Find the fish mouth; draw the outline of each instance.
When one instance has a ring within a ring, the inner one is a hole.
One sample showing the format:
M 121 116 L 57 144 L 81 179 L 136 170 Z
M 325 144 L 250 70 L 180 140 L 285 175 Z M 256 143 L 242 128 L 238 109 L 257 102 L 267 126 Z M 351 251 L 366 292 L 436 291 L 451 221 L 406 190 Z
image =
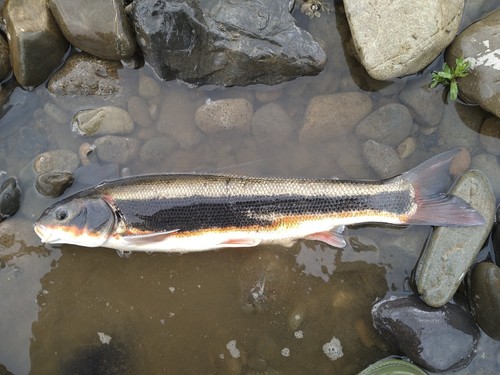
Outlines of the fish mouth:
M 42 243 L 52 243 L 57 242 L 58 238 L 53 238 L 51 231 L 45 226 L 41 224 L 35 224 L 34 229 L 35 233 L 40 237 Z

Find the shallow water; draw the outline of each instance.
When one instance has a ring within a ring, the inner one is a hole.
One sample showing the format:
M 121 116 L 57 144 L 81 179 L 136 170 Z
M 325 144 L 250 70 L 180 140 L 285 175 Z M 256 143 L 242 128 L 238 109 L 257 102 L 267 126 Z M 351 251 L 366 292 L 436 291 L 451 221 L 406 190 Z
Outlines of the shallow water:
M 430 231 L 428 227 L 399 228 L 368 225 L 347 230 L 348 246 L 342 251 L 311 241 L 302 241 L 290 248 L 275 246 L 214 251 L 197 254 L 133 254 L 126 258 L 109 249 L 91 249 L 69 246 L 44 248 L 32 230 L 33 223 L 44 208 L 53 201 L 35 194 L 28 164 L 40 152 L 59 148 L 77 151 L 81 143 L 94 140 L 71 133 L 70 120 L 77 110 L 104 105 L 99 98 L 58 99 L 49 95 L 43 86 L 29 93 L 16 88 L 7 103 L 13 106 L 0 121 L 0 169 L 21 177 L 24 190 L 23 204 L 20 212 L 0 225 L 0 363 L 15 374 L 115 374 L 158 373 L 181 374 L 353 374 L 379 359 L 395 353 L 372 328 L 370 309 L 375 299 L 390 295 L 410 293 L 409 278 Z M 161 107 L 167 97 L 181 98 L 170 116 L 193 123 L 194 111 L 208 99 L 243 97 L 252 101 L 255 110 L 262 106 L 262 93 L 273 94 L 291 117 L 296 127 L 293 138 L 284 144 L 263 144 L 249 132 L 205 137 L 198 145 L 185 149 L 177 147 L 159 163 L 141 163 L 139 159 L 122 166 L 132 174 L 185 171 L 237 173 L 253 175 L 358 178 L 376 178 L 361 156 L 362 140 L 351 134 L 324 144 L 301 144 L 297 140 L 307 105 L 313 96 L 350 91 L 368 92 L 376 107 L 399 102 L 400 93 L 413 84 L 427 85 L 430 81 L 430 71 L 441 68 L 442 60 L 438 60 L 421 75 L 382 84 L 371 80 L 344 52 L 349 48 L 341 42 L 342 14 L 311 20 L 297 15 L 300 23 L 323 36 L 329 35 L 329 61 L 325 72 L 317 77 L 306 77 L 272 88 L 259 86 L 246 88 L 190 88 L 175 82 L 161 82 L 162 95 L 149 101 Z M 439 128 L 432 133 L 415 119 L 416 152 L 404 162 L 405 170 L 450 147 L 443 143 Z M 458 374 L 491 374 L 500 372 L 500 345 L 483 334 L 476 357 L 470 366 Z M 137 71 L 122 69 L 121 76 L 128 95 L 121 99 L 125 109 L 128 96 L 137 95 L 140 77 L 155 75 L 147 67 Z M 448 104 L 445 110 L 453 112 L 457 118 L 485 116 L 482 111 L 459 104 Z M 343 356 L 332 362 L 323 351 L 323 346 L 335 337 L 341 342 Z M 137 127 L 133 135 L 141 140 L 159 135 L 154 129 Z M 473 154 L 484 153 L 478 141 Z M 469 126 L 464 119 L 457 127 Z M 67 194 L 80 188 L 74 185 Z

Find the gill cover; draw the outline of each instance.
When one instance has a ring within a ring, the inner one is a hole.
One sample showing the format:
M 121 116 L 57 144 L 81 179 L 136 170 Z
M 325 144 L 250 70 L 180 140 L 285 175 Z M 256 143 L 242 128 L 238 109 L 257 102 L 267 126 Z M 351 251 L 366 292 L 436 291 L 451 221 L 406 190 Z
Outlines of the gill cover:
M 40 236 L 42 242 L 54 244 L 65 243 L 89 247 L 97 247 L 103 245 L 107 240 L 114 230 L 116 219 L 115 212 L 103 199 L 97 198 L 69 198 L 53 205 L 46 209 L 36 224 L 35 229 L 36 233 Z

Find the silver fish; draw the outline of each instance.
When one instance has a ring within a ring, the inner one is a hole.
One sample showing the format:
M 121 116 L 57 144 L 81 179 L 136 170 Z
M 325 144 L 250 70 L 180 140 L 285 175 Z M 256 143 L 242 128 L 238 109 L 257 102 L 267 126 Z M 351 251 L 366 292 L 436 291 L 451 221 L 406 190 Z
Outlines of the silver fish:
M 458 150 L 452 150 L 434 157 L 413 169 L 393 178 L 377 181 L 359 181 L 324 179 L 267 178 L 218 175 L 184 174 L 147 175 L 105 182 L 64 199 L 47 208 L 35 225 L 35 231 L 44 243 L 57 244 L 72 244 L 89 247 L 106 247 L 126 251 L 150 251 L 179 252 L 198 251 L 228 247 L 249 247 L 267 243 L 290 245 L 300 239 L 318 240 L 338 248 L 347 246 L 343 234 L 346 225 L 374 222 L 401 225 L 471 226 L 484 224 L 484 218 L 460 198 L 445 194 L 449 183 L 449 166 Z

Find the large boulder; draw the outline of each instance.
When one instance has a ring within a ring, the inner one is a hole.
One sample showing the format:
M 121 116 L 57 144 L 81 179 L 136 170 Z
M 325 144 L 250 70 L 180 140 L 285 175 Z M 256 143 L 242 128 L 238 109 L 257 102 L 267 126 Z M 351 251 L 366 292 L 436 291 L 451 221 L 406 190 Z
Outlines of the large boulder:
M 472 103 L 478 104 L 484 109 L 500 117 L 500 61 L 498 57 L 498 52 L 500 48 L 500 8 L 483 19 L 473 24 L 461 32 L 447 50 L 445 56 L 446 60 L 450 66 L 455 67 L 455 61 L 457 57 L 465 57 L 471 64 L 471 71 L 467 76 L 458 80 L 459 95 L 462 100 Z
M 461 19 L 465 0 L 444 0 L 440 1 L 430 0 L 407 1 L 403 0 L 344 0 L 344 6 L 349 23 L 355 47 L 360 61 L 367 71 L 369 75 L 378 80 L 386 80 L 419 72 L 431 62 L 451 43 L 457 32 Z
M 274 84 L 293 79 L 299 76 L 317 74 L 323 69 L 326 62 L 326 54 L 308 32 L 296 26 L 286 1 L 264 0 L 258 2 L 238 0 L 199 1 L 195 0 L 179 1 L 135 0 L 131 8 L 131 15 L 137 36 L 138 43 L 144 53 L 145 59 L 162 79 L 169 80 L 177 78 L 194 85 L 213 84 L 227 86 L 256 84 L 254 83 Z

